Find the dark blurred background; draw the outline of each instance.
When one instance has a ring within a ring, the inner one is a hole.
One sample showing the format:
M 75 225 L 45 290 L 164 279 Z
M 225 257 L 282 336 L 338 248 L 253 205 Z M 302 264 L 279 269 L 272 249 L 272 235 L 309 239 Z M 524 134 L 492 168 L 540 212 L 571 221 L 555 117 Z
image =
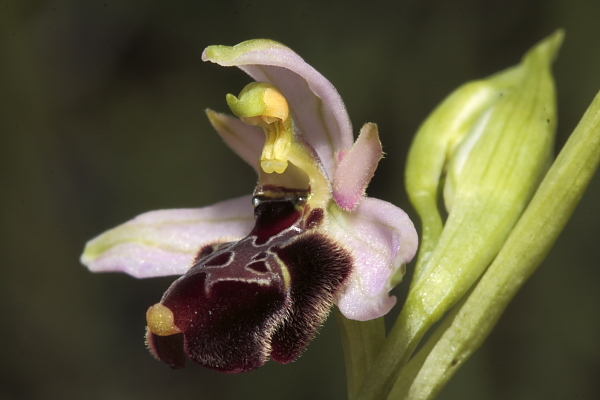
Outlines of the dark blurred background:
M 173 278 L 138 280 L 120 274 L 91 274 L 77 261 L 86 240 L 149 209 L 201 206 L 251 192 L 255 178 L 252 170 L 234 155 L 211 129 L 202 110 L 208 107 L 226 112 L 225 93 L 238 93 L 250 79 L 241 71 L 200 62 L 200 53 L 208 44 L 234 44 L 250 38 L 272 38 L 290 46 L 334 83 L 345 101 L 356 130 L 366 121 L 378 122 L 386 154 L 368 194 L 396 203 L 412 213 L 403 188 L 403 164 L 412 135 L 432 108 L 462 82 L 491 74 L 516 63 L 529 47 L 561 26 L 567 30 L 566 40 L 555 65 L 559 108 L 557 152 L 600 87 L 600 1 L 471 0 L 451 1 L 259 1 L 105 0 L 19 1 L 0 1 L 0 172 L 1 179 L 0 302 L 0 399 L 344 399 L 345 387 L 342 354 L 333 317 L 299 360 L 287 367 L 271 362 L 255 372 L 226 376 L 194 365 L 177 372 L 152 359 L 143 346 L 146 307 L 158 301 Z M 516 297 L 490 338 L 441 393 L 439 399 L 600 399 L 600 212 L 600 181 L 597 175 L 568 225 L 544 263 Z

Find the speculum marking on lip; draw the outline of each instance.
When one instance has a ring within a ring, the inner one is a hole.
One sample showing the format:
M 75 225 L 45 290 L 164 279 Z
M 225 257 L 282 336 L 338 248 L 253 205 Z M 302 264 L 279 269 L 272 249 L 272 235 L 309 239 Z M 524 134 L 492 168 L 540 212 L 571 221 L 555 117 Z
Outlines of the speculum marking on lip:
M 270 357 L 279 362 L 288 363 L 298 357 L 321 325 L 352 267 L 352 260 L 348 253 L 315 229 L 322 224 L 324 218 L 323 209 L 315 209 L 283 195 L 281 198 L 263 199 L 255 206 L 255 227 L 246 238 L 222 246 L 217 244 L 201 249 L 194 266 L 171 286 L 164 296 L 160 304 L 172 311 L 174 326 L 182 332 L 184 352 L 193 362 L 226 373 L 250 371 L 262 365 Z M 154 355 L 174 368 L 182 367 L 178 354 L 169 340 L 150 332 L 147 340 Z

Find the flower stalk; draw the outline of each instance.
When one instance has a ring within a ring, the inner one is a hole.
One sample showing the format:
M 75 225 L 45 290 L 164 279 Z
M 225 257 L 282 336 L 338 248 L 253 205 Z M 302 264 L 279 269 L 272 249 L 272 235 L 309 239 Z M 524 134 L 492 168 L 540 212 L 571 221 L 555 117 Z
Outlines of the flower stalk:
M 358 321 L 347 319 L 336 307 L 335 312 L 335 316 L 340 336 L 345 361 L 348 397 L 349 400 L 354 399 L 358 393 L 365 377 L 372 366 L 384 343 L 386 334 L 384 321 L 382 317 L 367 321 Z

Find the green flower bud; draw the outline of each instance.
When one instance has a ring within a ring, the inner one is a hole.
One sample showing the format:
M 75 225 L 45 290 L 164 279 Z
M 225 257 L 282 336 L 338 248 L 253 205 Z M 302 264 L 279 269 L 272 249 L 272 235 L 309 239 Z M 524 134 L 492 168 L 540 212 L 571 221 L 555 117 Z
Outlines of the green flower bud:
M 423 310 L 439 316 L 463 295 L 489 264 L 495 256 L 529 201 L 547 169 L 551 160 L 556 122 L 555 91 L 550 69 L 554 57 L 562 41 L 563 33 L 559 31 L 536 46 L 526 54 L 520 64 L 483 80 L 465 84 L 448 97 L 432 114 L 421 127 L 410 150 L 406 172 L 407 191 L 423 222 L 424 238 L 412 290 Z M 449 215 L 442 230 L 442 218 L 437 206 L 440 195 L 440 183 L 445 179 L 442 196 Z
M 407 192 L 422 221 L 422 237 L 417 264 L 408 295 L 401 312 L 365 381 L 358 396 L 361 400 L 387 397 L 401 371 L 427 330 L 468 292 L 496 256 L 525 209 L 549 166 L 556 123 L 555 91 L 550 67 L 565 35 L 558 31 L 529 50 L 518 65 L 483 80 L 468 83 L 460 87 L 438 106 L 419 129 L 409 152 L 406 171 Z M 442 196 L 447 212 L 446 220 L 438 207 Z M 402 379 L 397 394 L 406 388 L 406 379 Z M 409 368 L 403 378 L 409 378 L 414 371 Z

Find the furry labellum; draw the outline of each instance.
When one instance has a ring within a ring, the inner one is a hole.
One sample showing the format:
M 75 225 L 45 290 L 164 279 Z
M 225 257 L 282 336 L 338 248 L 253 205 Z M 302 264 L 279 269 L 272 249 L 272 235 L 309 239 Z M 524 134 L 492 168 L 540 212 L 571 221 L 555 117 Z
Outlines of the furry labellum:
M 172 322 L 178 332 L 164 337 L 154 332 L 159 330 L 150 325 L 147 334 L 148 346 L 157 358 L 175 368 L 184 367 L 185 361 L 184 354 L 196 363 L 226 373 L 245 372 L 259 367 L 270 357 L 283 364 L 293 361 L 304 349 L 326 317 L 350 272 L 352 263 L 350 254 L 318 230 L 322 222 L 323 210 L 310 208 L 301 198 L 286 198 L 262 200 L 255 208 L 255 226 L 248 236 L 237 242 L 208 245 L 201 249 L 191 269 L 171 285 L 159 304 L 170 310 L 173 316 Z

